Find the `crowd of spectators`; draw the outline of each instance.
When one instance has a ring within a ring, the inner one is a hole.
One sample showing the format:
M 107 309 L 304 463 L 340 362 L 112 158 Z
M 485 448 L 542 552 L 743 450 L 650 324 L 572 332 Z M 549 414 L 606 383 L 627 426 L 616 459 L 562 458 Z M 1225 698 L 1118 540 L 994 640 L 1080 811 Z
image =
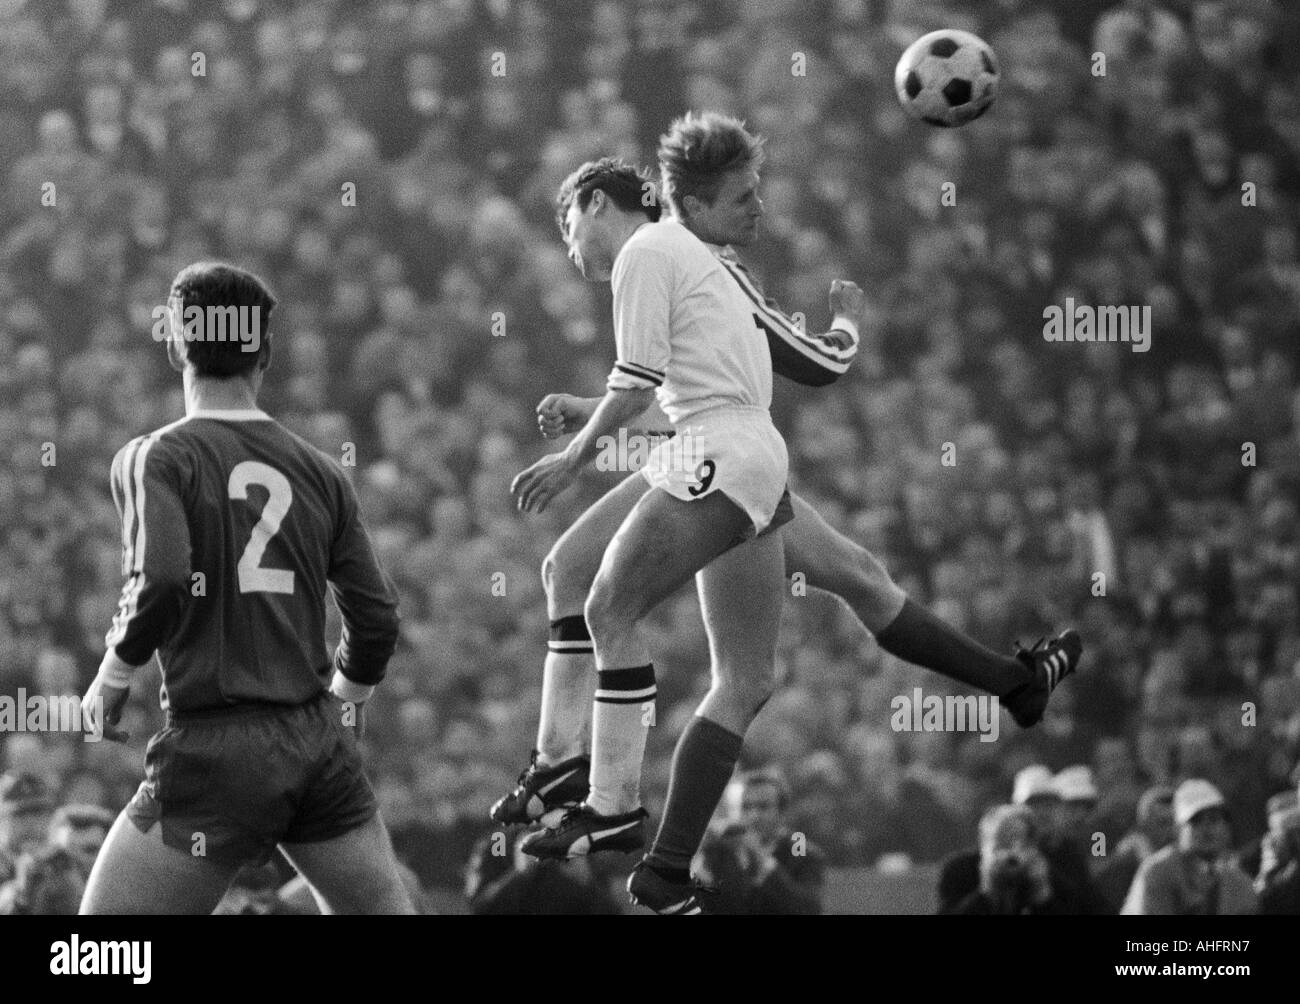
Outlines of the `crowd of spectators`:
M 1054 775 L 1042 764 L 1024 767 L 1016 776 L 1011 802 L 989 807 L 979 821 L 978 849 L 952 854 L 943 862 L 936 891 L 939 912 L 960 915 L 1158 915 L 1208 916 L 1234 914 L 1295 915 L 1300 908 L 1300 813 L 1297 790 L 1288 789 L 1268 798 L 1263 836 L 1238 847 L 1233 844 L 1233 827 L 1256 822 L 1234 818 L 1224 794 L 1209 780 L 1192 776 L 1174 788 L 1161 784 L 1148 787 L 1139 798 L 1134 825 L 1112 849 L 1095 826 L 1099 792 L 1089 767 L 1075 764 Z
M 792 780 L 788 820 L 838 866 L 937 860 L 958 850 L 1026 764 L 1090 764 L 1100 792 L 1094 824 L 1119 843 L 1146 787 L 1209 778 L 1252 837 L 1300 753 L 1300 388 L 1295 331 L 1300 318 L 1300 10 L 1273 0 L 862 2 L 858 0 L 519 0 L 223 0 L 64 0 L 0 4 L 0 273 L 0 693 L 77 694 L 93 674 L 119 593 L 120 531 L 107 487 L 110 458 L 125 441 L 182 415 L 179 384 L 149 330 L 175 271 L 197 258 L 223 257 L 265 275 L 279 297 L 265 407 L 348 467 L 401 600 L 402 643 L 369 714 L 368 761 L 399 850 L 424 883 L 458 887 L 471 847 L 488 832 L 487 806 L 514 782 L 535 727 L 547 627 L 539 563 L 564 526 L 608 485 L 594 475 L 543 516 L 516 514 L 506 486 L 543 449 L 530 412 L 545 392 L 599 393 L 613 357 L 607 290 L 582 283 L 553 227 L 551 198 L 565 174 L 584 159 L 612 152 L 650 163 L 658 134 L 687 107 L 735 112 L 768 138 L 762 239 L 744 255 L 785 307 L 824 323 L 829 280 L 851 276 L 869 292 L 860 356 L 849 374 L 830 389 L 778 386 L 774 412 L 791 448 L 793 483 L 836 525 L 877 553 L 914 598 L 999 649 L 1073 623 L 1086 641 L 1083 671 L 1059 690 L 1041 727 L 984 744 L 975 736 L 891 731 L 890 698 L 947 682 L 887 657 L 836 601 L 811 594 L 787 602 L 780 652 L 786 682 L 750 732 L 745 763 L 774 763 Z M 1004 71 L 997 105 L 967 129 L 935 130 L 907 118 L 892 93 L 892 64 L 914 36 L 938 27 L 969 27 L 992 43 Z M 144 740 L 159 723 L 156 671 L 140 671 L 123 745 L 21 733 L 5 737 L 1 767 L 39 773 L 62 802 L 119 809 L 139 781 Z M 704 686 L 707 653 L 695 599 L 686 591 L 653 617 L 660 694 L 644 785 L 650 810 L 662 803 L 672 745 Z M 1046 342 L 1043 310 L 1076 303 L 1151 306 L 1152 347 Z

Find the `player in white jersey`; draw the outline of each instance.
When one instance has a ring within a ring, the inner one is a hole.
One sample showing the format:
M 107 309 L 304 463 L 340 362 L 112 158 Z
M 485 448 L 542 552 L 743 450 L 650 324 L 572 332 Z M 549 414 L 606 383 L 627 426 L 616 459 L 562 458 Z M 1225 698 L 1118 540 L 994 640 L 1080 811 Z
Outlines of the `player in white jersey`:
M 673 217 L 650 223 L 640 208 L 642 179 L 633 171 L 617 172 L 600 187 L 584 186 L 583 171 L 600 172 L 605 164 L 580 169 L 565 186 L 585 190 L 567 206 L 565 233 L 573 257 L 587 278 L 612 282 L 617 359 L 600 406 L 565 451 L 545 457 L 518 477 L 512 487 L 522 510 L 542 509 L 596 455 L 598 440 L 644 412 L 655 398 L 679 435 L 654 450 L 643 474 L 651 486 L 614 535 L 592 585 L 583 614 L 595 649 L 598 683 L 593 719 L 591 785 L 586 801 L 568 813 L 557 828 L 533 835 L 527 844 L 535 855 L 567 856 L 577 844 L 588 850 L 642 847 L 645 813 L 640 804 L 640 768 L 655 690 L 653 667 L 639 621 L 662 600 L 695 575 L 712 655 L 712 686 L 679 742 L 664 827 L 633 882 L 633 896 L 662 912 L 698 912 L 688 867 L 738 759 L 746 729 L 774 688 L 776 635 L 783 589 L 782 544 L 775 531 L 790 518 L 785 443 L 770 418 L 772 369 L 766 334 L 755 324 L 751 302 L 708 246 Z M 731 168 L 754 172 L 762 158 L 759 146 L 738 143 Z
M 1050 643 L 1008 656 L 991 651 L 938 618 L 905 595 L 874 555 L 828 525 L 804 499 L 791 495 L 796 519 L 782 531 L 787 568 L 805 571 L 808 585 L 840 596 L 887 652 L 971 686 L 999 695 L 1019 725 L 1031 726 L 1040 719 L 1054 685 L 1078 666 L 1078 635 L 1067 631 Z M 587 795 L 593 674 L 591 643 L 581 611 L 608 540 L 648 486 L 640 476 L 633 476 L 587 511 L 559 539 L 542 565 L 552 631 L 543 673 L 542 706 L 533 763 L 520 775 L 519 785 L 492 807 L 492 818 L 501 823 L 547 822 Z M 710 113 L 677 119 L 661 145 L 661 171 L 679 176 L 677 187 L 690 211 L 684 215 L 686 226 L 707 242 L 754 304 L 754 322 L 766 332 L 775 373 L 813 387 L 832 382 L 844 373 L 857 348 L 856 316 L 863 296 L 848 282 L 832 292 L 833 328 L 817 334 L 793 318 L 763 291 L 731 248 L 753 243 L 760 207 L 754 177 L 729 178 L 710 186 L 704 178 L 687 179 L 689 162 L 708 158 L 709 136 L 720 129 L 741 129 L 736 121 Z M 539 428 L 548 439 L 581 430 L 600 400 L 552 393 L 538 405 Z M 561 193 L 559 223 L 563 231 L 568 203 L 584 193 L 568 185 Z M 648 220 L 659 218 L 658 199 L 643 196 L 640 207 Z M 659 415 L 636 420 L 656 427 L 665 420 Z M 603 179 L 588 173 L 584 185 L 593 185 Z

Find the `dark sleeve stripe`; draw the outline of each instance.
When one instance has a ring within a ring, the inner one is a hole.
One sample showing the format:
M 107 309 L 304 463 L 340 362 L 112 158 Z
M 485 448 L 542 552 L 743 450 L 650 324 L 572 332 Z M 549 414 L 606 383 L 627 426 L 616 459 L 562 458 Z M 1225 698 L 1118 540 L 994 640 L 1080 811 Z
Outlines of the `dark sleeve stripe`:
M 648 368 L 620 361 L 615 363 L 615 369 L 634 377 L 651 382 L 656 386 L 663 384 L 664 376 Z
M 734 275 L 752 301 L 764 311 L 768 319 L 774 322 L 779 333 L 796 348 L 809 350 L 825 357 L 841 361 L 847 366 L 857 354 L 857 347 L 848 332 L 833 328 L 824 333 L 809 334 L 797 324 L 784 312 L 773 298 L 764 295 L 760 286 L 741 262 L 734 260 Z M 839 338 L 831 335 L 842 335 L 847 344 L 843 344 Z
M 664 372 L 633 362 L 619 359 L 618 364 L 627 367 L 631 369 L 640 371 L 648 376 L 656 376 L 661 378 L 665 376 Z
M 832 350 L 814 337 L 799 334 L 789 318 L 771 308 L 760 296 L 743 273 L 724 259 L 720 259 L 759 312 L 761 317 L 770 322 L 768 330 L 805 355 L 820 357 L 828 367 L 839 373 L 845 372 L 857 348 L 850 351 L 837 349 Z
M 821 361 L 816 361 L 798 352 L 787 342 L 776 337 L 769 331 L 768 340 L 773 372 L 802 385 L 820 387 L 834 383 L 844 370 L 838 370 L 830 367 Z

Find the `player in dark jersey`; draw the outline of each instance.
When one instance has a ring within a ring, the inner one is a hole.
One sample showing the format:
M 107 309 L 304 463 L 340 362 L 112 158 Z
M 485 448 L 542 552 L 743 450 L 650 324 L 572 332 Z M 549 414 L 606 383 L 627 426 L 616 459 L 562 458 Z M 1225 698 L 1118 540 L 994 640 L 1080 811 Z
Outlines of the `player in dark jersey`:
M 324 913 L 414 913 L 401 881 L 389 838 L 361 764 L 356 738 L 362 706 L 384 674 L 398 635 L 395 590 L 384 576 L 362 523 L 355 494 L 338 465 L 257 408 L 257 394 L 272 354 L 267 320 L 276 301 L 257 277 L 228 264 L 200 262 L 178 273 L 168 302 L 167 358 L 183 376 L 187 417 L 129 443 L 113 459 L 111 488 L 122 519 L 124 586 L 99 673 L 83 699 L 83 714 L 115 738 L 133 670 L 158 653 L 166 726 L 147 745 L 144 783 L 116 821 L 92 871 L 81 907 L 83 913 L 211 913 L 241 865 L 265 863 L 278 845 L 311 885 Z M 332 659 L 325 643 L 325 596 L 328 585 L 342 615 L 343 633 Z

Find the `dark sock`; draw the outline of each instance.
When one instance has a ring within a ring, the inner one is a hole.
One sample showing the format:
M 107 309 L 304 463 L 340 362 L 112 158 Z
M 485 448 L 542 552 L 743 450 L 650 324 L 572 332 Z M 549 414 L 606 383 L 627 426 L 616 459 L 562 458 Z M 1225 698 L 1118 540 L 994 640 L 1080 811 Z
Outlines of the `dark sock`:
M 908 598 L 896 618 L 875 636 L 884 650 L 906 661 L 1002 697 L 1030 679 L 1024 665 L 1012 656 L 998 654 L 970 638 Z
M 686 884 L 690 882 L 691 876 L 689 868 L 677 868 L 653 864 L 647 861 L 646 867 L 668 881 L 680 884 Z
M 662 822 L 646 860 L 648 866 L 669 878 L 669 869 L 689 872 L 690 864 L 702 841 L 708 825 L 732 776 L 743 745 L 743 738 L 712 721 L 696 715 L 685 729 L 676 747 Z

